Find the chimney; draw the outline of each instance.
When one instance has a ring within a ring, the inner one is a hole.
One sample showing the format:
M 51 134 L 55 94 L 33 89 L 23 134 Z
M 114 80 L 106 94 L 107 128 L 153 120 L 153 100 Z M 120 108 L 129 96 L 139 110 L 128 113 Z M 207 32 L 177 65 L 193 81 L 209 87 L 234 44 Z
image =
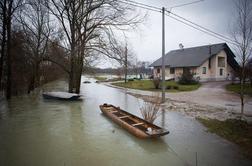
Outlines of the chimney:
M 182 43 L 180 43 L 179 46 L 179 48 L 183 50 L 184 47 Z

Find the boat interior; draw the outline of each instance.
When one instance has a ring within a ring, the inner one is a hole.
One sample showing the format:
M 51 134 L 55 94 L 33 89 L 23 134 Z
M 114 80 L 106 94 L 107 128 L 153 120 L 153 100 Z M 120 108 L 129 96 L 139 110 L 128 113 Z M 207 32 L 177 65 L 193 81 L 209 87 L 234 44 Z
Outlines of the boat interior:
M 118 108 L 111 105 L 112 106 L 108 105 L 104 107 L 105 110 L 109 112 L 121 119 L 123 121 L 145 132 L 147 132 L 149 127 L 150 128 L 153 130 L 157 130 L 160 129 L 159 127 L 146 122 L 139 118 L 126 112 L 122 110 L 118 107 Z

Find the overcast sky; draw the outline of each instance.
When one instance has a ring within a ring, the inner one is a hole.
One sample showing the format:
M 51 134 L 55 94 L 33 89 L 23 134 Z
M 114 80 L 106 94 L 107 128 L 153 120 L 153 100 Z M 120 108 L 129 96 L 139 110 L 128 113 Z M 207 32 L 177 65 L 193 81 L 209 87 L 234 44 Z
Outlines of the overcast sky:
M 234 18 L 234 9 L 233 0 L 204 0 L 204 1 L 186 6 L 171 9 L 173 12 L 192 21 L 216 32 L 224 35 L 229 36 L 231 28 L 232 22 L 232 18 Z M 139 60 L 144 61 L 148 61 L 152 62 L 161 57 L 162 35 L 162 17 L 161 13 L 159 13 L 148 11 L 148 16 L 144 24 L 140 26 L 138 31 L 134 32 L 128 33 L 128 40 L 131 46 L 135 52 Z M 219 43 L 223 42 L 225 41 L 220 40 L 196 30 L 166 16 L 166 27 L 165 29 L 166 33 L 165 37 L 166 41 L 166 52 L 170 52 L 168 51 L 179 48 L 179 43 L 183 44 L 185 48 L 196 46 Z M 168 9 L 172 6 L 174 6 L 195 1 L 196 0 L 134 0 L 134 1 L 143 3 L 159 7 L 164 7 Z M 106 65 L 103 64 L 98 67 L 108 67 L 111 65 Z M 147 11 L 143 9 L 139 9 L 142 13 L 146 13 Z

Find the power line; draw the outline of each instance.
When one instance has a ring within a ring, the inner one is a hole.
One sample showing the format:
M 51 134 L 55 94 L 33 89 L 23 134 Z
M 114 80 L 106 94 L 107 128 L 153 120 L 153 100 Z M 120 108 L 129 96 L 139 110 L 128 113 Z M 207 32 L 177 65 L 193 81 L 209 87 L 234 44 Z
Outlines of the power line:
M 161 10 L 163 9 L 159 8 L 151 7 L 152 6 L 146 5 L 141 5 L 137 3 L 131 2 L 130 2 L 127 0 L 121 1 L 123 0 L 118 0 L 118 1 L 132 6 L 137 7 L 148 10 L 161 13 Z M 126 1 L 128 2 L 125 2 Z
M 192 24 L 201 28 L 214 34 L 222 37 L 223 38 L 224 38 L 233 42 L 236 42 L 231 39 L 221 34 L 215 32 L 209 29 L 202 26 L 191 21 L 187 19 L 172 12 L 168 11 L 167 12 L 183 20 Z
M 219 39 L 232 44 L 237 45 L 237 43 L 231 39 L 221 34 L 215 32 L 211 30 L 193 22 L 187 19 L 172 12 L 167 10 L 165 11 L 173 15 L 176 17 L 171 16 L 167 14 L 165 15 L 184 24 L 202 32 Z M 130 0 L 117 0 L 126 4 L 128 4 L 137 7 L 157 12 L 161 12 L 162 9 L 154 6 L 148 5 Z M 174 18 L 177 17 L 179 18 Z M 183 20 L 185 21 L 182 21 Z
M 237 44 L 228 40 L 213 34 L 205 30 L 199 28 L 186 22 L 174 17 L 167 14 L 165 15 L 177 21 L 182 23 L 195 29 L 211 36 L 219 39 L 231 44 L 236 45 L 237 45 Z
M 137 4 L 143 6 L 144 6 L 158 10 L 163 10 L 160 8 L 155 6 L 149 5 L 142 3 L 130 0 L 123 0 L 126 1 Z
M 181 7 L 193 4 L 204 1 L 202 0 L 198 0 L 193 2 L 183 4 L 170 7 L 170 9 L 173 8 Z

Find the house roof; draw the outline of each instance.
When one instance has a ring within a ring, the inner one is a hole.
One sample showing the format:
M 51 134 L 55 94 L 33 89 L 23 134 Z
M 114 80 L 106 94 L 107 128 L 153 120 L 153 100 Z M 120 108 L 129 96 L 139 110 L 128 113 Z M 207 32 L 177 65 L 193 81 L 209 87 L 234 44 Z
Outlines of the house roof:
M 165 55 L 165 61 L 164 59 L 165 65 L 165 66 L 174 67 L 197 67 L 201 65 L 208 59 L 212 56 L 218 54 L 220 51 L 225 50 L 228 52 L 229 56 L 231 56 L 230 58 L 234 59 L 235 56 L 227 45 L 226 43 L 218 43 L 220 44 L 207 45 L 195 47 L 173 50 L 169 52 Z M 162 66 L 162 58 L 160 58 L 154 62 L 149 66 L 154 67 Z

